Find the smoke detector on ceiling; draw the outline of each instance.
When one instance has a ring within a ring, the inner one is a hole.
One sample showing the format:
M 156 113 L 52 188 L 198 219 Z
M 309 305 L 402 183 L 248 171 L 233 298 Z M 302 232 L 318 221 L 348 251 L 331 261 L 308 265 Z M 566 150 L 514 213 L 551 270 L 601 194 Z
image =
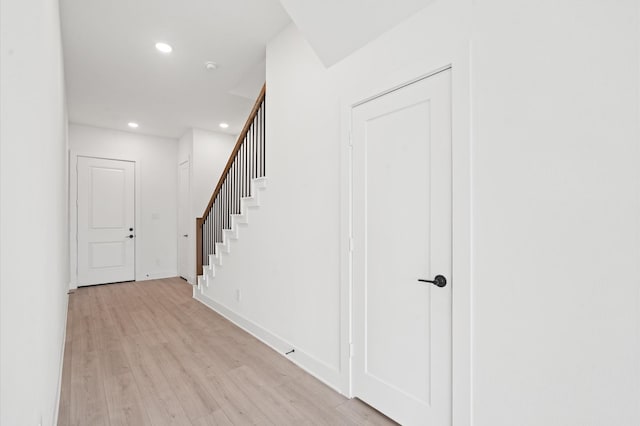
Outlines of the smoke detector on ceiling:
M 212 61 L 209 61 L 205 62 L 205 69 L 208 70 L 215 70 L 219 67 L 218 64 Z

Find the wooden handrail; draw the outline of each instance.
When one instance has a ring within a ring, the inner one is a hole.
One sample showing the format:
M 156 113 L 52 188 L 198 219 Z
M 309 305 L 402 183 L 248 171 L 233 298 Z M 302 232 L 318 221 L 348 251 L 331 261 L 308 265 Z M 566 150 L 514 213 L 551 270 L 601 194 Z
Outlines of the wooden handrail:
M 206 217 L 214 202 L 224 182 L 226 176 L 229 170 L 232 166 L 235 158 L 252 124 L 252 123 L 256 116 L 265 97 L 266 91 L 266 82 L 262 88 L 259 95 L 249 116 L 242 131 L 239 136 L 237 141 L 215 189 L 206 208 L 203 213 L 202 218 Z
M 228 162 L 223 170 L 216 186 L 213 192 L 209 202 L 201 217 L 196 218 L 196 242 L 197 246 L 196 253 L 196 273 L 198 277 L 203 274 L 203 225 L 213 206 L 217 197 L 221 190 L 225 182 L 227 176 L 230 171 L 248 133 L 262 106 L 265 99 L 266 89 L 266 82 L 262 88 L 254 105 L 231 153 Z

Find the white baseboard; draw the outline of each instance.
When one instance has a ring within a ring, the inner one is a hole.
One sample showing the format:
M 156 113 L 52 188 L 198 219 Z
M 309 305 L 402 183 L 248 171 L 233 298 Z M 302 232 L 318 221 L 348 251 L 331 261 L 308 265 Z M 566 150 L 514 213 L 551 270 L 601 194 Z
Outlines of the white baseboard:
M 344 381 L 340 371 L 333 367 L 321 361 L 250 320 L 239 315 L 226 306 L 201 293 L 195 286 L 194 288 L 194 298 L 203 304 L 224 317 L 274 350 L 286 358 L 336 391 L 348 397 L 348 389 L 342 389 L 341 385 Z M 284 354 L 293 349 L 296 351 L 288 355 Z
M 66 336 L 68 315 L 69 299 L 69 294 L 66 294 L 64 312 L 65 312 L 64 317 L 61 349 L 60 360 L 59 373 L 59 377 L 57 390 L 57 394 L 55 400 L 56 402 L 54 414 L 54 425 L 58 425 L 59 410 L 61 399 L 61 391 L 63 375 L 64 357 L 66 346 Z
M 177 270 L 167 270 L 163 271 L 158 271 L 140 274 L 140 276 L 136 276 L 136 281 L 143 281 L 161 279 L 166 278 L 170 278 L 178 276 Z

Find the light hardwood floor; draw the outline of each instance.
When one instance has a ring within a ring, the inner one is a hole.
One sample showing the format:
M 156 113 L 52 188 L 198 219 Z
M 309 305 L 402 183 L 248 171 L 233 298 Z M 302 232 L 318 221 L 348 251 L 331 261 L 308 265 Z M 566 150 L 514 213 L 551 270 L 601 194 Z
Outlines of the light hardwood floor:
M 393 424 L 390 420 L 357 399 L 349 400 L 332 390 L 256 339 L 192 298 L 190 285 L 179 278 L 81 288 L 70 294 L 59 419 L 59 425 L 239 425 L 252 424 L 285 425 L 326 424 L 334 425 Z

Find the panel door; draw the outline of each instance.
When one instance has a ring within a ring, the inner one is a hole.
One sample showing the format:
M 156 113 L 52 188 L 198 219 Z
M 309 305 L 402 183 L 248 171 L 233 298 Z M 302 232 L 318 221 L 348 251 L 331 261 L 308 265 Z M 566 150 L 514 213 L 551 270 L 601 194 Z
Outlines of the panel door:
M 443 426 L 451 424 L 451 201 L 451 120 L 450 71 L 447 70 L 357 106 L 352 109 L 353 158 L 353 345 L 353 390 L 355 395 L 403 425 Z M 428 283 L 439 275 L 443 276 L 448 282 Z
M 135 163 L 131 162 L 87 157 L 78 157 L 78 193 L 77 197 L 78 221 L 78 285 L 81 286 L 135 280 Z

